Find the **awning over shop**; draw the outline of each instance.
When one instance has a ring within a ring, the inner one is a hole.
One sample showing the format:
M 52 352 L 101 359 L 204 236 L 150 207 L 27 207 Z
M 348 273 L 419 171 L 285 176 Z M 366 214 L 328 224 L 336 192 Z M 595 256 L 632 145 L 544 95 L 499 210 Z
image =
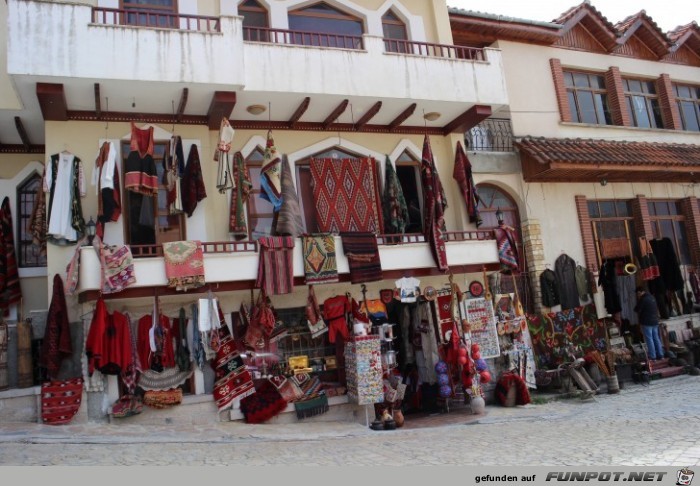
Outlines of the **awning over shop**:
M 523 175 L 526 182 L 599 182 L 604 179 L 610 182 L 700 182 L 700 145 L 579 139 L 555 139 L 526 137 L 515 143 L 521 155 Z

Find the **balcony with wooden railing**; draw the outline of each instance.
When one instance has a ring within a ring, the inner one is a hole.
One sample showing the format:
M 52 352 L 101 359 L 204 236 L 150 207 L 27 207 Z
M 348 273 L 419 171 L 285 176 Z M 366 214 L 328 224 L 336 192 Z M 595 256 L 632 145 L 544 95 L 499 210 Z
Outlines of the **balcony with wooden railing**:
M 92 22 L 96 24 L 128 26 L 153 28 L 163 28 L 202 32 L 221 32 L 220 17 L 192 15 L 141 9 L 120 9 L 101 7 L 92 7 Z
M 216 285 L 219 290 L 239 290 L 251 288 L 257 277 L 259 262 L 258 244 L 253 241 L 202 242 L 205 278 L 208 284 Z M 409 234 L 397 235 L 379 234 L 377 240 L 381 264 L 385 279 L 399 278 L 407 272 L 417 276 L 438 274 L 430 249 L 422 234 Z M 485 265 L 495 264 L 498 260 L 496 241 L 492 230 L 448 231 L 445 236 L 448 262 L 455 273 L 478 272 Z M 134 271 L 137 283 L 124 293 L 112 294 L 109 298 L 120 298 L 124 296 L 140 296 L 154 287 L 168 293 L 164 259 L 161 245 L 130 245 L 134 258 Z M 100 262 L 93 247 L 81 248 L 80 281 L 79 293 L 82 301 L 91 300 L 100 294 Z M 341 238 L 336 236 L 335 241 L 337 267 L 341 281 L 349 281 L 349 263 L 344 253 Z M 303 285 L 304 269 L 301 240 L 297 239 L 293 252 L 294 277 Z
M 243 40 L 250 42 L 259 42 L 286 45 L 328 48 L 363 50 L 363 38 L 359 36 L 317 32 L 258 27 L 243 27 Z
M 403 54 L 450 59 L 455 59 L 471 61 L 485 61 L 484 49 L 474 48 L 459 46 L 395 39 L 384 38 L 384 44 L 385 52 L 390 53 Z

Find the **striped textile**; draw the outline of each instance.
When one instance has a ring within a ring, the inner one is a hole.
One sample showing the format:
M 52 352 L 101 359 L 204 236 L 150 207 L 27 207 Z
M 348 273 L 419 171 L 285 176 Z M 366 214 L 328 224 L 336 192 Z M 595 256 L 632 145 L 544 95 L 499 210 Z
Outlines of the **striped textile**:
M 447 259 L 446 247 L 444 239 L 445 225 L 445 210 L 447 206 L 446 196 L 437 171 L 432 152 L 428 135 L 424 139 L 421 166 L 421 178 L 424 190 L 424 227 L 425 237 L 429 244 L 438 269 L 444 272 L 449 270 Z
M 82 377 L 61 381 L 50 381 L 41 384 L 41 416 L 43 424 L 53 425 L 68 424 L 79 410 L 82 399 L 83 383 Z
M 271 295 L 287 294 L 292 292 L 294 284 L 293 280 L 294 276 L 293 269 L 293 251 L 295 240 L 293 237 L 263 237 L 258 239 L 258 243 L 260 247 L 260 257 L 258 274 L 256 282 L 256 288 L 264 288 L 265 292 Z
M 0 208 L 0 228 L 3 232 L 0 236 L 0 306 L 7 316 L 8 307 L 12 304 L 19 303 L 22 297 L 19 278 L 17 260 L 15 250 L 13 232 L 13 225 L 9 197 L 5 197 Z
M 277 216 L 274 229 L 276 235 L 287 235 L 295 237 L 299 236 L 304 230 L 298 196 L 296 190 L 292 173 L 286 156 L 282 156 L 281 183 L 282 204 Z
M 339 281 L 335 248 L 335 240 L 333 235 L 328 233 L 308 235 L 302 237 L 304 267 L 306 284 L 310 285 L 322 283 L 334 283 Z
M 378 281 L 383 279 L 376 237 L 373 233 L 341 233 L 344 254 L 348 259 L 349 263 L 351 284 Z

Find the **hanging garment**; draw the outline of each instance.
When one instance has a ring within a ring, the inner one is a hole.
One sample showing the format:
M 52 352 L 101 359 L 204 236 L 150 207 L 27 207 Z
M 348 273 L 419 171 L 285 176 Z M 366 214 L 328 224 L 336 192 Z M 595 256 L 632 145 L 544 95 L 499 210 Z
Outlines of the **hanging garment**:
M 576 265 L 575 261 L 566 254 L 562 253 L 555 262 L 555 272 L 557 284 L 557 288 L 562 308 L 562 311 L 580 306 L 578 290 L 575 277 L 575 271 Z
M 5 314 L 8 312 L 9 306 L 20 302 L 22 298 L 17 261 L 15 252 L 14 241 L 14 235 L 12 218 L 9 197 L 5 197 L 0 208 L 0 229 L 2 233 L 0 236 L 0 308 Z
M 203 178 L 198 151 L 196 144 L 192 144 L 188 156 L 187 163 L 181 183 L 181 193 L 183 209 L 187 216 L 191 217 L 196 208 L 198 203 L 207 197 L 206 190 Z
M 162 244 L 167 282 L 168 287 L 174 288 L 178 291 L 185 291 L 201 287 L 205 285 L 204 259 L 203 254 L 202 245 L 200 241 L 178 241 L 174 242 L 165 242 Z
M 637 303 L 636 292 L 636 279 L 634 275 L 616 275 L 616 287 L 620 301 L 620 318 L 628 320 L 630 324 L 635 325 L 638 323 L 638 317 L 634 309 Z
M 339 281 L 335 247 L 334 235 L 327 233 L 302 236 L 302 253 L 304 262 L 305 280 L 306 284 L 334 283 Z
M 445 229 L 445 210 L 447 206 L 446 196 L 437 171 L 430 144 L 429 138 L 426 134 L 424 141 L 421 165 L 421 177 L 424 194 L 424 226 L 425 238 L 429 242 L 432 254 L 439 270 L 444 271 L 449 270 L 444 235 Z
M 325 300 L 323 306 L 323 317 L 328 324 L 329 330 L 329 342 L 335 344 L 337 336 L 340 335 L 346 341 L 349 336 L 346 315 L 352 310 L 350 300 L 344 295 L 331 297 Z
M 550 269 L 545 269 L 540 276 L 540 282 L 542 301 L 542 305 L 546 307 L 552 307 L 560 304 L 556 281 L 556 274 Z
M 229 189 L 235 187 L 235 181 L 232 169 L 232 164 L 231 145 L 234 134 L 234 130 L 231 126 L 227 118 L 223 117 L 220 125 L 219 140 L 214 156 L 214 160 L 218 162 L 217 178 L 217 182 L 216 186 L 219 193 L 223 194 Z
M 376 236 L 371 233 L 341 233 L 344 254 L 348 258 L 351 283 L 355 284 L 367 282 L 379 281 L 383 279 L 382 270 Z
M 657 260 L 661 276 L 667 289 L 672 291 L 683 290 L 684 283 L 679 264 L 674 247 L 673 243 L 669 238 L 665 237 L 664 238 L 651 240 L 650 243 Z
M 43 172 L 41 183 L 36 190 L 35 199 L 35 203 L 32 212 L 29 225 L 29 231 L 32 237 L 32 243 L 40 247 L 40 256 L 46 256 L 47 232 L 48 231 L 46 215 L 46 204 L 44 188 L 45 180 L 45 171 Z
M 170 318 L 161 314 L 155 323 L 152 314 L 146 314 L 139 319 L 138 324 L 138 351 L 140 364 L 144 370 L 152 369 L 161 370 L 167 368 L 175 367 L 174 353 L 170 323 Z M 151 334 L 152 327 L 154 330 L 154 337 L 158 342 L 152 343 Z M 152 344 L 154 344 L 155 350 L 153 350 Z
M 256 282 L 256 288 L 264 288 L 265 292 L 271 295 L 289 294 L 293 291 L 294 283 L 293 250 L 295 243 L 295 239 L 291 237 L 263 237 L 258 239 L 258 244 L 260 248 L 260 253 L 258 274 Z
M 660 270 L 651 245 L 645 237 L 640 237 L 639 242 L 641 258 L 640 259 L 640 273 L 643 281 L 649 281 L 660 276 Z
M 494 231 L 496 238 L 501 269 L 506 272 L 519 272 L 519 255 L 517 243 L 517 237 L 514 228 L 503 223 L 501 223 Z
M 387 155 L 385 162 L 385 186 L 383 194 L 382 203 L 384 223 L 384 231 L 388 234 L 404 234 L 409 221 L 408 209 L 400 182 L 393 165 Z
M 85 231 L 85 223 L 82 211 L 81 198 L 85 196 L 85 186 L 81 162 L 79 158 L 66 151 L 52 155 L 46 169 L 44 181 L 44 191 L 49 192 L 47 237 L 52 243 L 60 245 L 74 244 L 81 238 Z
M 167 190 L 166 203 L 170 215 L 178 214 L 184 212 L 182 197 L 182 179 L 185 173 L 185 162 L 183 144 L 180 136 L 173 136 L 171 138 L 166 156 L 163 161 L 165 172 L 164 177 Z
M 465 202 L 469 222 L 475 223 L 477 228 L 483 223 L 479 213 L 478 208 L 479 199 L 473 177 L 471 164 L 467 156 L 462 147 L 461 141 L 457 143 L 454 167 L 453 172 L 453 177 L 457 182 Z
M 109 141 L 105 141 L 98 152 L 95 162 L 95 166 L 93 172 L 92 185 L 96 187 L 98 200 L 97 227 L 96 233 L 101 239 L 104 235 L 104 224 L 108 222 L 114 222 L 118 221 L 121 211 L 121 202 L 119 174 L 117 166 L 117 151 L 113 144 Z
M 8 359 L 8 346 L 9 336 L 8 327 L 5 321 L 0 318 L 0 391 L 9 388 Z
M 131 317 L 128 313 L 124 314 L 126 319 L 129 336 L 131 353 L 131 360 L 127 363 L 126 368 L 122 370 L 121 377 L 125 389 L 126 395 L 130 396 L 134 394 L 139 374 L 142 372 L 140 361 L 138 356 L 137 335 L 137 330 L 134 325 L 138 323 L 132 323 Z
M 200 332 L 198 323 L 199 319 L 198 315 L 199 306 L 196 304 L 192 304 L 191 307 L 193 325 L 192 326 L 192 354 L 196 363 L 200 370 L 203 370 L 206 362 L 206 354 L 202 338 L 202 333 Z
M 155 162 L 153 158 L 154 146 L 154 130 L 153 126 L 142 129 L 138 128 L 132 120 L 131 127 L 130 152 L 124 165 L 125 169 L 124 184 L 126 190 L 132 191 L 148 197 L 157 196 L 158 192 L 159 184 Z
M 246 216 L 245 205 L 248 199 L 252 185 L 248 169 L 244 159 L 240 152 L 236 152 L 233 157 L 233 179 L 234 183 L 231 195 L 229 226 L 229 233 L 237 240 L 248 238 L 248 230 Z
M 260 180 L 261 188 L 260 197 L 272 204 L 275 213 L 281 209 L 282 202 L 281 183 L 281 158 L 277 151 L 272 136 L 272 132 L 268 130 L 266 146 L 263 156 L 263 160 L 260 175 Z
M 317 223 L 319 232 L 339 233 L 344 232 L 363 232 L 380 233 L 383 227 L 381 214 L 379 206 L 380 202 L 376 160 L 369 158 L 341 159 L 326 158 L 318 159 L 311 158 L 310 167 L 313 184 L 313 192 Z
M 307 298 L 307 302 L 305 310 L 305 315 L 308 327 L 312 337 L 314 339 L 329 331 L 328 327 L 322 317 L 322 313 L 319 305 L 312 285 L 309 285 L 309 289 Z
M 416 352 L 416 362 L 418 366 L 420 378 L 421 382 L 431 384 L 437 383 L 437 375 L 435 370 L 435 366 L 440 359 L 438 348 L 438 338 L 436 334 L 430 302 L 419 302 L 416 312 L 412 312 L 412 324 L 413 328 L 421 333 L 421 352 Z
M 296 237 L 303 233 L 304 226 L 302 222 L 301 211 L 292 173 L 286 156 L 282 157 L 281 181 L 282 203 L 275 222 L 274 223 L 274 234 L 281 236 L 286 235 Z
M 577 265 L 575 269 L 575 279 L 580 301 L 585 301 L 589 300 L 591 288 L 591 284 L 589 280 L 589 270 L 581 265 Z
M 621 311 L 621 307 L 620 300 L 617 288 L 616 275 L 616 265 L 614 260 L 605 260 L 600 268 L 599 279 L 598 283 L 603 289 L 605 301 L 605 307 L 608 313 L 612 315 Z
M 42 344 L 41 357 L 41 365 L 46 368 L 49 379 L 55 379 L 58 375 L 62 359 L 72 356 L 72 350 L 71 335 L 64 289 L 63 282 L 59 274 L 55 274 L 53 281 L 53 291 L 46 322 L 46 326 Z

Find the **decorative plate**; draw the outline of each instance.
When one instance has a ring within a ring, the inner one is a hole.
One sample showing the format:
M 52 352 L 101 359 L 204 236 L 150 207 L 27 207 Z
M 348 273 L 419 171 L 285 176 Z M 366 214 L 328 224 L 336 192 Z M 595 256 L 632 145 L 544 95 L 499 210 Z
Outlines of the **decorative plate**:
M 484 292 L 484 288 L 481 282 L 480 282 L 476 280 L 470 283 L 468 289 L 469 287 L 469 291 L 473 297 L 477 298 L 482 296 Z
M 435 300 L 437 296 L 437 290 L 432 286 L 426 286 L 424 289 L 423 294 L 422 294 L 426 300 L 431 301 Z

